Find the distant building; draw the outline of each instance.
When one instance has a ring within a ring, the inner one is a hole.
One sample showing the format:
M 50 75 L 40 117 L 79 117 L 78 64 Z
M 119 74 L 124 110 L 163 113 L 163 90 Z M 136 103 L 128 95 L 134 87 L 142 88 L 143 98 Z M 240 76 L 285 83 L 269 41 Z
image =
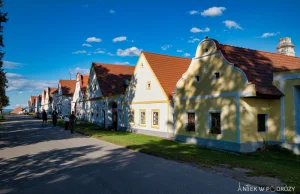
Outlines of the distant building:
M 89 75 L 82 75 L 79 73 L 77 73 L 76 78 L 76 86 L 75 91 L 73 96 L 72 105 L 72 111 L 74 111 L 77 116 L 78 119 L 84 119 L 85 117 L 86 112 L 85 111 L 85 101 L 87 86 L 88 85 Z
M 57 110 L 59 115 L 70 115 L 71 113 L 71 104 L 73 99 L 73 95 L 75 90 L 76 84 L 76 80 L 59 80 L 58 91 L 58 98 L 56 106 L 57 106 Z

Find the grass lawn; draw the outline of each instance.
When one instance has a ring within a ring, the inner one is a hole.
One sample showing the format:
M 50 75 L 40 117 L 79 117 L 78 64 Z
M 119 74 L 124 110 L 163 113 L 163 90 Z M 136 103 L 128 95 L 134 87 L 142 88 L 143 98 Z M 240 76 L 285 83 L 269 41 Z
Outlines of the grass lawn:
M 77 132 L 105 141 L 126 147 L 130 149 L 172 160 L 204 166 L 208 167 L 213 166 L 222 166 L 220 167 L 228 166 L 228 168 L 238 167 L 252 169 L 253 171 L 248 175 L 257 176 L 264 176 L 275 177 L 281 180 L 289 186 L 296 186 L 296 190 L 300 193 L 300 156 L 295 155 L 290 152 L 285 150 L 281 152 L 259 152 L 248 154 L 242 154 L 240 155 L 208 149 L 193 145 L 167 140 L 162 138 L 138 134 L 123 132 L 114 132 L 100 129 L 99 126 L 83 121 L 78 121 L 76 127 Z M 64 126 L 63 120 L 59 120 L 57 125 Z

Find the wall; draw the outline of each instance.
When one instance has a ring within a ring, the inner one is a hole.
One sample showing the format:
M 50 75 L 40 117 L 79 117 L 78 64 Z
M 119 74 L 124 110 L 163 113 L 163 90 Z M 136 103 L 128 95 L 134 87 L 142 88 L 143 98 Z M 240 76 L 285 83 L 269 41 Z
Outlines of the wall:
M 241 139 L 241 143 L 250 142 L 256 142 L 260 141 L 261 142 L 265 140 L 268 141 L 280 141 L 280 99 L 265 99 L 245 98 L 241 98 L 240 103 L 241 112 L 240 121 Z M 257 119 L 257 114 L 268 114 L 267 125 L 267 132 L 258 132 Z
M 239 143 L 240 139 L 239 130 L 239 96 L 247 95 L 251 96 L 255 95 L 255 88 L 253 84 L 248 83 L 245 74 L 239 69 L 230 64 L 217 49 L 215 43 L 210 39 L 204 39 L 198 46 L 195 57 L 192 61 L 190 67 L 177 84 L 176 92 L 174 96 L 176 101 L 175 113 L 176 113 L 176 135 L 193 136 L 208 139 L 213 139 Z M 221 111 L 221 130 L 222 134 L 209 134 L 209 119 L 210 111 Z M 184 128 L 187 122 L 187 111 L 195 111 L 196 119 L 196 132 L 186 132 Z M 216 79 L 215 73 L 219 72 L 220 78 Z M 195 76 L 199 76 L 199 81 L 197 81 Z

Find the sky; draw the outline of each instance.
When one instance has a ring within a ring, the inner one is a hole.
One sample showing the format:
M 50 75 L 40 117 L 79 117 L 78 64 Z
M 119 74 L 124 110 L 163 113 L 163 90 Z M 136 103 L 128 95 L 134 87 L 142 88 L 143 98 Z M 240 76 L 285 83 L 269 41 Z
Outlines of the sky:
M 300 57 L 300 27 L 299 23 L 300 19 L 299 11 L 300 1 L 296 0 L 277 1 L 273 0 L 234 0 L 230 1 L 218 0 L 203 1 L 187 0 L 174 0 L 170 1 L 156 0 L 45 0 L 4 0 L 2 12 L 8 12 L 9 21 L 4 25 L 4 66 L 9 83 L 7 93 L 10 99 L 10 108 L 15 108 L 19 106 L 25 106 L 31 95 L 38 95 L 47 87 L 57 87 L 59 79 L 75 79 L 76 72 L 88 73 L 92 62 L 97 62 L 114 64 L 135 65 L 141 51 L 145 51 L 176 56 L 192 58 L 200 41 L 207 36 L 216 39 L 222 44 L 228 44 L 241 47 L 271 52 L 275 52 L 280 37 L 290 37 L 295 47 L 296 56 Z

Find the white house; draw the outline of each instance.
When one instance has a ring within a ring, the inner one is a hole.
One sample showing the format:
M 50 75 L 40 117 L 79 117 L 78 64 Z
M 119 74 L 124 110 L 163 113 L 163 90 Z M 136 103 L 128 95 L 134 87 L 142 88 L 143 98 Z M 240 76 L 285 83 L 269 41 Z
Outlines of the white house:
M 110 64 L 92 63 L 90 73 L 87 90 L 85 107 L 86 111 L 86 115 L 85 119 L 91 122 L 96 123 L 104 127 L 107 127 L 115 129 L 122 127 L 124 127 L 124 122 L 121 102 L 127 86 L 132 75 L 134 70 L 134 66 L 130 66 Z
M 36 114 L 37 112 L 41 112 L 42 110 L 41 102 L 42 98 L 42 95 L 38 95 L 36 98 L 35 103 L 35 110 Z
M 42 110 L 44 110 L 48 113 L 52 113 L 53 109 L 52 104 L 53 96 L 52 92 L 53 93 L 58 89 L 56 88 L 51 88 L 47 87 L 42 93 L 42 97 L 41 102 Z
M 125 127 L 129 131 L 167 138 L 173 137 L 174 133 L 174 113 L 172 97 L 173 92 L 175 89 L 176 84 L 188 67 L 192 59 L 164 55 L 146 52 L 142 52 L 135 67 L 134 73 L 128 87 L 123 100 L 123 110 Z
M 76 78 L 76 86 L 75 91 L 73 96 L 72 105 L 71 104 L 72 111 L 75 111 L 75 115 L 76 113 L 78 119 L 84 119 L 85 117 L 85 96 L 88 82 L 89 76 L 90 75 L 82 75 L 79 73 L 77 73 Z
M 59 115 L 67 115 L 71 114 L 71 104 L 76 85 L 76 80 L 59 80 L 58 89 L 58 94 L 57 109 Z
M 30 99 L 28 106 L 29 106 L 29 112 L 34 112 L 35 110 L 35 102 L 37 98 L 37 96 L 31 96 Z

